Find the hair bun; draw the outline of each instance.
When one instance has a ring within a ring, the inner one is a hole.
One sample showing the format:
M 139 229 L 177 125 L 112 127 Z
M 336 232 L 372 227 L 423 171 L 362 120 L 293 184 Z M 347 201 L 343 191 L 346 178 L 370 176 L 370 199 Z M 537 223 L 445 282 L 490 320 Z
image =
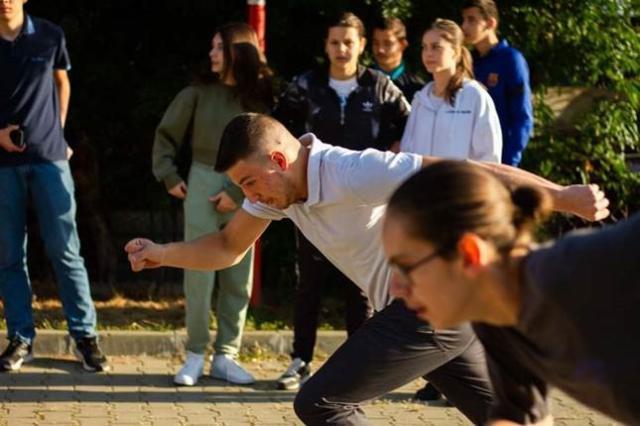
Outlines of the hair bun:
M 551 210 L 551 201 L 549 196 L 545 191 L 527 186 L 521 186 L 512 191 L 511 196 L 512 202 L 515 207 L 514 218 L 514 225 L 519 229 L 533 225 L 537 222 L 545 218 Z

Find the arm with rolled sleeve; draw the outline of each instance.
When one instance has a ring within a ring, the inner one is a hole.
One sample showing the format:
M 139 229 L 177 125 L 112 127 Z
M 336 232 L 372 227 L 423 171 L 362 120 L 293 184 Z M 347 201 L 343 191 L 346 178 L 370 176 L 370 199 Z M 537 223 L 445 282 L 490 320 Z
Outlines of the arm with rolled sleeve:
M 392 82 L 390 78 L 385 77 L 381 88 L 382 99 L 381 100 L 380 123 L 380 131 L 376 143 L 376 148 L 382 150 L 390 149 L 394 144 L 399 143 L 402 138 L 403 134 L 411 109 L 410 105 L 399 88 Z
M 476 113 L 471 139 L 470 159 L 487 162 L 500 163 L 502 154 L 502 134 L 499 119 L 493 101 L 488 93 L 483 89 L 479 89 L 478 96 L 475 109 Z
M 152 171 L 157 180 L 163 182 L 168 191 L 183 180 L 178 174 L 177 167 L 175 160 L 178 152 L 183 143 L 191 125 L 192 119 L 197 103 L 197 95 L 195 90 L 191 87 L 187 87 L 179 93 L 169 106 L 156 130 L 152 151 Z
M 502 162 L 506 164 L 517 166 L 521 159 L 522 154 L 527 144 L 533 128 L 533 115 L 531 94 L 531 90 L 529 80 L 529 71 L 527 63 L 524 57 L 517 51 L 511 55 L 511 64 L 507 81 L 506 91 L 508 120 L 504 125 L 505 132 Z

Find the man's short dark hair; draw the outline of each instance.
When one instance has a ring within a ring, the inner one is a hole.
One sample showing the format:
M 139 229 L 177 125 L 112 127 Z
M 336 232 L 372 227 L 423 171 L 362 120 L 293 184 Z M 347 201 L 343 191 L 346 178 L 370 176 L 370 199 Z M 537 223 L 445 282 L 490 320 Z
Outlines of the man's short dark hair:
M 327 22 L 327 36 L 330 28 L 336 27 L 353 28 L 357 30 L 359 37 L 363 38 L 366 37 L 364 24 L 360 18 L 351 12 L 341 12 L 336 15 L 330 16 Z
M 497 6 L 494 0 L 465 0 L 463 4 L 462 10 L 474 7 L 478 8 L 482 17 L 486 20 L 493 17 L 496 21 L 499 21 L 499 15 Z
M 253 113 L 242 113 L 231 120 L 225 128 L 221 137 L 216 163 L 214 169 L 219 173 L 223 173 L 227 171 L 239 161 L 247 158 L 256 153 L 259 149 L 259 141 L 266 128 L 273 124 L 275 120 L 270 117 L 263 114 Z
M 395 17 L 381 17 L 374 22 L 372 29 L 375 30 L 380 30 L 384 31 L 391 30 L 395 36 L 399 40 L 403 40 L 407 38 L 407 34 L 405 25 L 399 18 Z

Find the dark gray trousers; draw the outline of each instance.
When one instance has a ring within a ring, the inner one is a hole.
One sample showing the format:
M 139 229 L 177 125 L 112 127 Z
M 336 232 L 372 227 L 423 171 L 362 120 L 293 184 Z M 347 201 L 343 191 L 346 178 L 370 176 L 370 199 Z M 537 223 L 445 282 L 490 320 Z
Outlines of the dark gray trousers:
M 310 425 L 362 425 L 368 423 L 361 406 L 419 377 L 424 377 L 433 384 L 461 411 L 475 424 L 483 424 L 487 419 L 493 396 L 486 366 L 483 349 L 468 325 L 453 329 L 434 331 L 429 324 L 420 320 L 400 300 L 395 302 L 376 314 L 351 336 L 301 388 L 294 402 L 295 412 L 304 423 Z

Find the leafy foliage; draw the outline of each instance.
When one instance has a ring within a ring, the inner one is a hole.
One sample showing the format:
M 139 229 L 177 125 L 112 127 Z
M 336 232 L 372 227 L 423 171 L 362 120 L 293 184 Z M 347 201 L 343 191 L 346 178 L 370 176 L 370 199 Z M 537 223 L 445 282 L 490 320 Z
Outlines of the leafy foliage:
M 59 0 L 55 2 L 28 2 L 25 10 L 59 24 L 65 29 L 72 62 L 72 98 L 66 135 L 76 152 L 72 162 L 76 182 L 83 250 L 93 281 L 112 266 L 103 259 L 117 259 L 117 273 L 112 282 L 133 280 L 120 247 L 131 231 L 123 229 L 117 216 L 123 209 L 142 213 L 141 218 L 153 225 L 132 225 L 136 233 L 156 229 L 145 235 L 158 238 L 179 238 L 179 206 L 151 176 L 150 153 L 155 128 L 169 102 L 206 60 L 212 33 L 221 24 L 245 19 L 245 2 L 198 0 L 171 1 L 157 0 L 94 2 Z M 535 135 L 525 155 L 523 166 L 559 182 L 595 182 L 603 186 L 614 203 L 616 217 L 622 217 L 640 208 L 638 176 L 628 169 L 627 155 L 638 152 L 637 112 L 640 104 L 640 45 L 638 29 L 639 0 L 500 0 L 501 12 L 500 32 L 527 57 L 537 97 Z M 277 75 L 284 81 L 324 60 L 323 45 L 326 18 L 342 10 L 352 10 L 369 26 L 379 15 L 404 17 L 408 29 L 410 46 L 406 55 L 409 66 L 416 71 L 422 70 L 419 54 L 421 32 L 438 16 L 459 21 L 462 0 L 440 1 L 396 0 L 267 0 L 267 56 Z M 594 111 L 584 115 L 569 130 L 555 127 L 548 107 L 542 103 L 548 87 L 560 85 L 589 86 L 607 89 L 611 95 L 599 101 Z M 288 232 L 271 232 L 264 250 L 275 259 L 264 286 L 276 285 L 270 294 L 281 303 L 292 293 L 293 244 L 283 242 Z M 570 221 L 558 221 L 557 232 L 573 225 Z M 145 279 L 151 281 L 162 275 L 148 274 Z M 34 268 L 34 275 L 45 268 Z M 45 263 L 43 255 L 37 265 Z
M 590 0 L 558 2 L 550 0 L 538 0 L 527 2 L 520 2 L 508 11 L 504 20 L 506 28 L 515 44 L 523 51 L 529 62 L 537 95 L 535 135 L 525 153 L 522 166 L 562 183 L 596 183 L 603 187 L 612 202 L 613 219 L 622 218 L 640 209 L 640 174 L 630 170 L 628 155 L 638 153 L 640 149 L 637 112 L 640 105 L 640 34 L 633 21 L 640 13 L 637 2 L 612 0 Z M 603 88 L 608 95 L 596 100 L 593 110 L 578 118 L 569 129 L 560 129 L 554 125 L 549 109 L 543 102 L 548 86 L 566 85 Z M 575 224 L 570 221 L 556 221 L 556 233 Z

